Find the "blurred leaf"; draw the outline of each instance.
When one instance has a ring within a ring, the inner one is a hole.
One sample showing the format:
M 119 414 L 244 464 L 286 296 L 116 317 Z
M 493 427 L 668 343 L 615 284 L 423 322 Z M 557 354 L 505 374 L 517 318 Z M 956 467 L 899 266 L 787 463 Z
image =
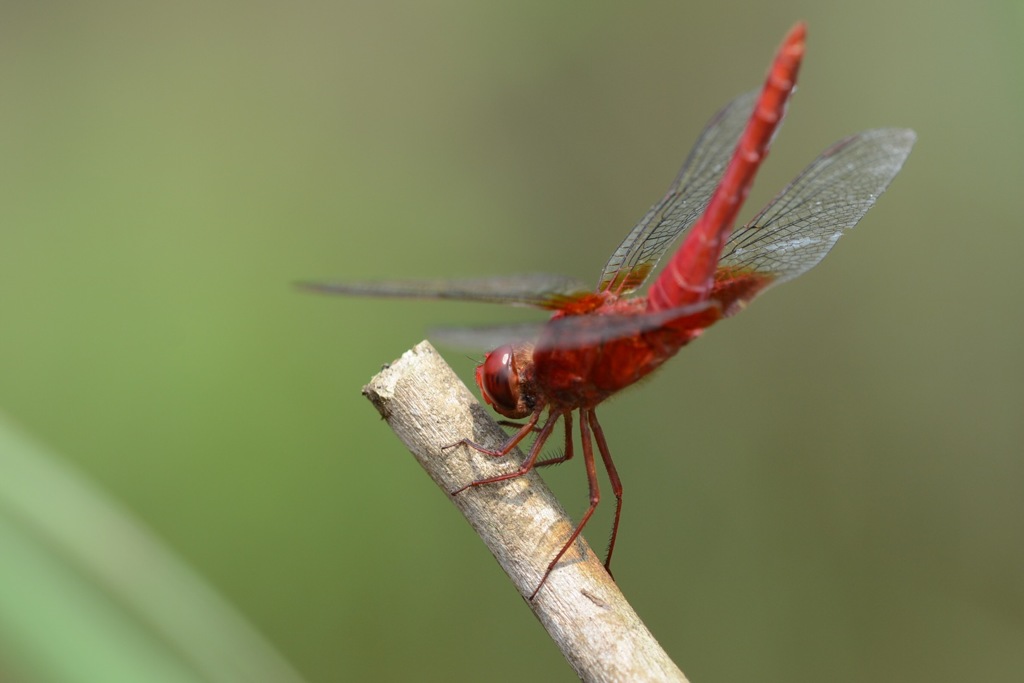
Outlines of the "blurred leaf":
M 0 594 L 0 656 L 23 679 L 38 681 L 301 681 L 300 677 L 239 614 L 125 510 L 62 461 L 34 443 L 0 415 Z

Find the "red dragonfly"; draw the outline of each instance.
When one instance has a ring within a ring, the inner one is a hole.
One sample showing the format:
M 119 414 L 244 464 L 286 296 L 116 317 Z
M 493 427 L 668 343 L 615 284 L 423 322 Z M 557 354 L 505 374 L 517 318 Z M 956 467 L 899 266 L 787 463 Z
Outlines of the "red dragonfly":
M 572 414 L 579 410 L 580 439 L 590 488 L 590 504 L 571 535 L 546 567 L 531 601 L 592 516 L 600 499 L 592 440 L 604 463 L 617 502 L 605 567 L 609 568 L 621 514 L 622 486 L 595 411 L 600 402 L 652 372 L 716 321 L 734 314 L 768 287 L 795 278 L 821 261 L 845 230 L 854 227 L 898 173 L 916 139 L 913 130 L 875 129 L 847 137 L 826 150 L 750 222 L 733 232 L 732 226 L 782 118 L 804 53 L 805 27 L 801 22 L 790 30 L 774 59 L 762 89 L 736 98 L 710 120 L 666 195 L 634 227 L 606 264 L 595 291 L 557 276 L 533 275 L 449 281 L 395 281 L 352 283 L 308 283 L 303 286 L 322 292 L 349 295 L 434 298 L 527 305 L 555 311 L 551 318 L 530 341 L 509 342 L 489 352 L 474 374 L 484 400 L 506 418 L 527 420 L 501 447 L 493 449 L 468 441 L 460 442 L 492 457 L 503 457 L 532 432 L 537 435 L 523 464 L 516 471 L 471 482 L 453 493 L 518 477 L 537 467 L 563 462 L 573 457 Z M 686 237 L 644 297 L 625 297 L 643 284 L 673 241 L 686 231 Z M 561 419 L 566 429 L 563 455 L 538 461 L 542 448 Z

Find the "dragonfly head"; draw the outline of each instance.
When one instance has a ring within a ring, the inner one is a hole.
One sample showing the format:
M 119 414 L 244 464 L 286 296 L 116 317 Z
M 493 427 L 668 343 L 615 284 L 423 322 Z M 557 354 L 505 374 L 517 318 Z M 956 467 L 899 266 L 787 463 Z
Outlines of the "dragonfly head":
M 530 415 L 533 411 L 524 399 L 520 386 L 520 370 L 515 347 L 511 345 L 504 345 L 488 353 L 482 363 L 476 368 L 475 378 L 484 399 L 495 411 L 508 418 L 519 419 Z

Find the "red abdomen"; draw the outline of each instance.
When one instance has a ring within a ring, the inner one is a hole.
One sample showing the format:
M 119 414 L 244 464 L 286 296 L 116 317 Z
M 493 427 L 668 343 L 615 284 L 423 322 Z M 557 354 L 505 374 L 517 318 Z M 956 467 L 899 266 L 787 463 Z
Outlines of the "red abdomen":
M 761 163 L 767 155 L 770 142 L 784 116 L 786 103 L 793 90 L 804 51 L 805 26 L 800 22 L 788 34 L 774 61 L 753 112 L 726 170 L 705 211 L 691 229 L 682 245 L 650 288 L 648 298 L 652 310 L 664 310 L 705 300 L 713 288 L 715 273 L 721 252 Z

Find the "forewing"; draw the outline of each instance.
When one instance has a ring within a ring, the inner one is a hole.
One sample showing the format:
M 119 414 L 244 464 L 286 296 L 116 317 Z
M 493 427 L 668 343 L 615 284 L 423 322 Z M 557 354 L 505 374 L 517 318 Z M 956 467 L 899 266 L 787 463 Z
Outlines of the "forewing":
M 797 277 L 818 264 L 845 231 L 855 226 L 888 186 L 900 169 L 910 152 L 916 138 L 914 131 L 903 129 L 877 129 L 863 132 L 840 141 L 824 152 L 747 225 L 733 232 L 723 250 L 716 276 L 716 298 L 721 301 L 727 315 L 768 287 Z
M 569 349 L 589 347 L 665 327 L 680 326 L 689 329 L 699 329 L 709 326 L 722 317 L 721 307 L 718 301 L 707 300 L 698 303 L 661 311 L 575 315 L 560 317 L 547 321 L 472 327 L 438 327 L 429 331 L 428 338 L 448 346 L 470 350 L 490 350 L 505 344 L 532 344 L 539 349 Z
M 659 329 L 673 329 L 698 330 L 709 326 L 722 317 L 721 305 L 716 301 L 705 301 L 665 310 L 561 317 L 548 322 L 536 344 L 536 349 L 563 349 L 586 348 Z
M 544 274 L 525 274 L 519 275 L 469 279 L 405 280 L 358 281 L 344 282 L 298 282 L 297 287 L 324 294 L 371 297 L 433 299 L 494 303 L 535 307 L 552 310 L 580 306 L 598 296 L 583 285 L 563 276 Z
M 736 98 L 714 116 L 705 127 L 675 180 L 662 200 L 655 204 L 632 230 L 612 255 L 605 267 L 598 286 L 598 291 L 609 291 L 621 295 L 632 291 L 641 286 L 667 249 L 680 234 L 691 226 L 703 212 L 720 181 L 753 109 L 759 91 L 752 91 Z

